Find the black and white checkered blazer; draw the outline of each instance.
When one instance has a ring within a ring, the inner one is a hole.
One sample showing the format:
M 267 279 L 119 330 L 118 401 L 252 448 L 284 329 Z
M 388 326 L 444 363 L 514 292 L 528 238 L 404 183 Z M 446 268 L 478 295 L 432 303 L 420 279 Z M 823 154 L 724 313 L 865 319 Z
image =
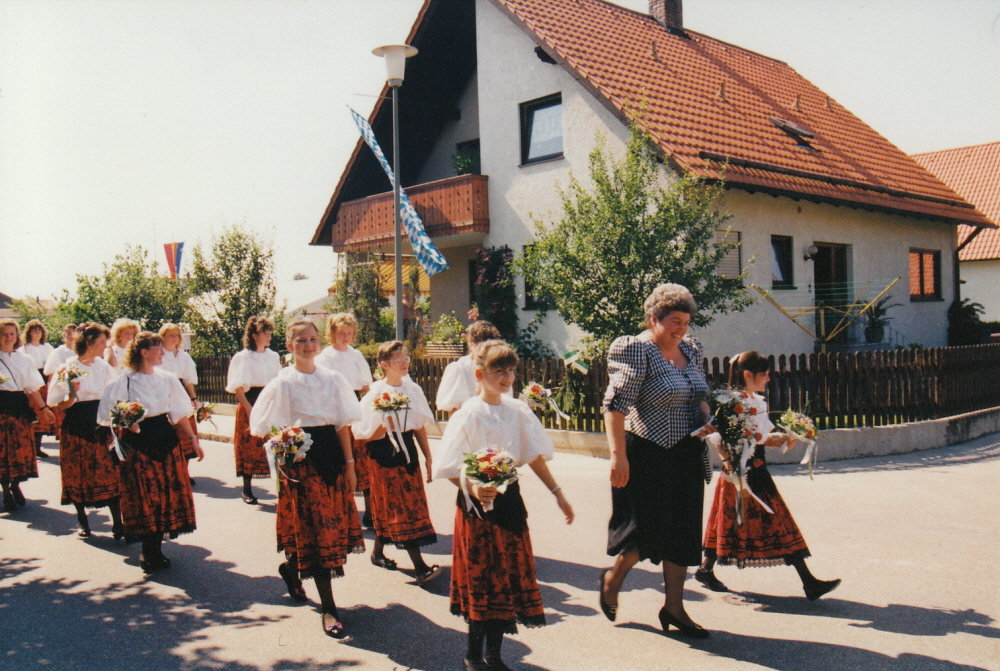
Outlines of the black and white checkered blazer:
M 625 414 L 625 430 L 669 449 L 703 424 L 699 407 L 710 389 L 703 372 L 703 348 L 699 341 L 689 335 L 680 342 L 680 349 L 689 362 L 683 371 L 678 369 L 672 362 L 665 360 L 648 330 L 639 335 L 620 337 L 612 343 L 608 356 L 609 383 L 602 406 L 604 412 L 611 410 Z M 712 471 L 706 447 L 703 456 L 706 481 L 711 481 Z

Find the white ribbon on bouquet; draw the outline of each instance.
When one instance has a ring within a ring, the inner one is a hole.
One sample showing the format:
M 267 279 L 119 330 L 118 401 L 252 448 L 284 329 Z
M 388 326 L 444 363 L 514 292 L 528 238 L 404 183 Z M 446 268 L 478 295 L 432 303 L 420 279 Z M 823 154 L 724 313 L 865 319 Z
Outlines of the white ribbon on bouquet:
M 392 445 L 397 453 L 402 451 L 406 459 L 407 464 L 411 463 L 410 457 L 404 441 L 397 410 L 393 410 L 392 413 L 395 420 L 390 427 L 386 421 L 388 413 L 384 413 L 384 425 L 387 430 L 387 434 Z M 406 415 L 404 415 L 404 425 L 408 414 L 408 410 Z

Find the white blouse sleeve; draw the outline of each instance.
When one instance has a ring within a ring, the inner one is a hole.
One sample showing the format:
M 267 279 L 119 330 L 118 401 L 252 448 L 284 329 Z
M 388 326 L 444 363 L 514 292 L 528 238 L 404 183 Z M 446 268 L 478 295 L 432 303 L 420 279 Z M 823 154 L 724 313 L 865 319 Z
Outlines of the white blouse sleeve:
M 184 363 L 184 368 L 183 375 L 180 377 L 187 383 L 197 385 L 198 383 L 197 367 L 192 357 L 186 352 L 180 353 Z
M 168 410 L 167 411 L 170 423 L 175 425 L 187 417 L 193 415 L 194 411 L 191 400 L 187 392 L 177 376 L 164 372 L 164 379 L 168 380 L 169 390 Z
M 407 424 L 415 428 L 424 427 L 435 424 L 436 419 L 420 386 L 411 380 L 407 383 L 404 383 L 407 388 L 406 392 L 411 400 L 409 413 L 407 419 Z
M 436 396 L 436 405 L 439 410 L 450 411 L 461 407 L 466 400 L 475 394 L 475 382 L 470 383 L 468 379 L 468 371 L 461 359 L 448 364 L 445 369 Z
M 279 377 L 271 381 L 265 386 L 253 407 L 249 420 L 250 430 L 253 436 L 265 437 L 269 435 L 272 427 L 283 427 L 291 424 L 291 397 L 286 388 L 287 382 Z
M 503 401 L 507 403 L 513 403 L 517 405 L 518 417 L 520 428 L 520 455 L 519 466 L 530 463 L 540 456 L 546 461 L 552 460 L 555 450 L 553 441 L 546 432 L 538 417 L 533 413 L 527 404 L 521 401 Z
M 234 355 L 230 361 L 227 376 L 227 382 L 225 390 L 229 393 L 234 393 L 239 389 L 247 390 L 251 387 L 250 380 L 250 357 L 245 354 L 249 350 L 242 350 Z
M 472 453 L 480 449 L 469 442 L 478 433 L 474 414 L 467 408 L 461 408 L 452 416 L 447 425 L 443 436 L 433 450 L 433 479 L 444 479 L 458 477 L 460 468 L 464 465 L 465 453 Z
M 376 395 L 384 391 L 381 385 L 376 384 L 362 398 L 359 403 L 360 418 L 353 423 L 351 428 L 354 436 L 360 440 L 367 440 L 377 431 L 378 427 L 383 426 L 383 414 L 374 409 L 374 399 Z
M 344 376 L 336 373 L 334 373 L 336 380 L 336 395 L 339 401 L 338 415 L 338 420 L 335 425 L 339 428 L 348 425 L 352 425 L 357 422 L 362 420 L 363 415 L 362 406 L 350 384 Z
M 362 353 L 358 350 L 352 348 L 353 353 L 356 358 L 359 372 L 359 380 L 363 383 L 360 387 L 368 386 L 370 387 L 374 380 L 370 366 Z

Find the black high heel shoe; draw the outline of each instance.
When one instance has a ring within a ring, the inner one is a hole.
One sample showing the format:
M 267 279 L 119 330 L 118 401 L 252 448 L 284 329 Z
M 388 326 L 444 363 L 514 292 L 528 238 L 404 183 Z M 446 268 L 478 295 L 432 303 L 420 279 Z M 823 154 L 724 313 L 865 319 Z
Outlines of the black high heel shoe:
M 604 569 L 601 573 L 599 579 L 599 605 L 604 615 L 612 622 L 616 621 L 617 605 L 610 604 L 606 601 L 605 594 L 605 576 L 613 569 Z
M 659 611 L 659 620 L 664 633 L 669 633 L 669 626 L 675 626 L 683 637 L 703 639 L 710 637 L 710 632 L 699 625 L 695 623 L 688 625 L 682 622 L 667 611 L 666 606 Z

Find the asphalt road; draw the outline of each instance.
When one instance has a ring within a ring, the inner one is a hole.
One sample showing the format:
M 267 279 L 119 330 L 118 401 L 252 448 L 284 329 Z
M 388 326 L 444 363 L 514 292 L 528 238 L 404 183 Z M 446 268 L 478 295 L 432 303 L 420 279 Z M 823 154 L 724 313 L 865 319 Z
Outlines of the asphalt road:
M 964 445 L 909 455 L 821 464 L 813 481 L 799 466 L 773 466 L 778 485 L 804 533 L 814 557 L 808 562 L 818 578 L 843 578 L 843 586 L 815 604 L 807 601 L 792 567 L 716 571 L 735 593 L 713 594 L 689 579 L 685 596 L 691 617 L 713 631 L 710 639 L 693 643 L 659 632 L 656 616 L 662 600 L 662 578 L 656 566 L 639 564 L 624 585 L 617 624 L 607 622 L 596 607 L 598 571 L 610 562 L 604 551 L 610 506 L 606 461 L 559 453 L 550 465 L 577 511 L 576 523 L 566 526 L 552 498 L 530 473 L 523 485 L 549 627 L 521 631 L 504 644 L 505 657 L 512 668 L 560 671 L 603 669 L 672 671 L 704 669 L 963 671 L 1000 668 L 1000 529 L 1000 433 Z M 267 489 L 258 508 L 241 503 L 230 445 L 206 442 L 207 460 L 193 464 L 199 530 L 163 546 L 174 566 L 149 577 L 138 568 L 138 547 L 113 542 L 106 512 L 91 512 L 92 539 L 77 539 L 72 506 L 60 506 L 57 449 L 50 441 L 39 479 L 23 485 L 29 506 L 0 518 L 0 669 L 221 669 L 293 671 L 303 669 L 461 669 L 466 626 L 448 612 L 448 570 L 425 588 L 415 586 L 405 553 L 388 549 L 403 569 L 393 573 L 372 566 L 365 555 L 353 555 L 333 589 L 351 640 L 339 643 L 322 636 L 314 586 L 306 583 L 310 604 L 291 602 L 276 571 L 273 481 L 257 483 Z M 428 561 L 449 566 L 455 487 L 438 481 L 427 488 L 439 543 L 426 550 Z

